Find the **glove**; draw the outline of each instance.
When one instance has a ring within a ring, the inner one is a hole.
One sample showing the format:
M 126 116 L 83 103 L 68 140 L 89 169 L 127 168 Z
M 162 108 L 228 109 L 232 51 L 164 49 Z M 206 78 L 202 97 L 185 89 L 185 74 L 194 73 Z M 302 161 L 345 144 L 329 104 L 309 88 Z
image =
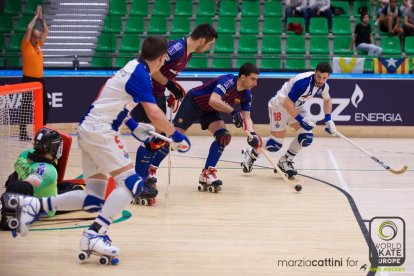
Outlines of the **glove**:
M 335 136 L 336 127 L 334 123 L 331 118 L 331 114 L 326 114 L 325 117 L 325 131 L 330 134 L 330 135 Z
M 254 132 L 250 132 L 251 136 L 248 136 L 247 139 L 247 143 L 252 147 L 258 149 L 256 148 L 262 147 L 262 138 Z
M 125 123 L 126 125 L 131 131 L 132 136 L 138 140 L 142 142 L 149 142 L 152 137 L 154 137 L 148 132 L 151 131 L 155 131 L 155 129 L 152 125 L 141 123 L 138 124 L 133 118 L 129 118 Z
M 176 130 L 171 136 L 173 142 L 170 143 L 172 149 L 177 150 L 182 153 L 188 152 L 191 147 L 191 144 L 188 138 L 183 134 L 182 134 Z
M 174 96 L 175 99 L 178 100 L 184 97 L 186 93 L 185 89 L 178 83 L 176 81 L 172 80 L 168 80 L 167 84 L 165 86 Z
M 238 128 L 244 127 L 243 126 L 243 118 L 240 112 L 236 110 L 233 110 L 231 113 L 233 120 L 233 124 Z
M 295 118 L 299 123 L 302 128 L 308 131 L 312 130 L 315 127 L 315 123 L 310 120 L 310 119 L 302 117 L 299 113 Z

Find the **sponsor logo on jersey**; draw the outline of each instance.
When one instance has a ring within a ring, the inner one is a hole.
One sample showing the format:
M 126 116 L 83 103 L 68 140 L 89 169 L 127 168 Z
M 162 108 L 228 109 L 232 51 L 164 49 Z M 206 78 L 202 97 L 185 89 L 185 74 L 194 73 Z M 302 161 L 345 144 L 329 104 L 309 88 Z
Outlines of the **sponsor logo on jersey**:
M 39 165 L 36 171 L 36 174 L 40 175 L 40 176 L 44 174 L 45 172 L 45 167 L 46 167 L 45 163 L 39 163 Z
M 226 89 L 220 84 L 216 86 L 224 93 L 226 92 Z
M 241 100 L 239 98 L 235 98 L 234 101 L 235 104 L 240 104 Z
M 178 121 L 178 123 L 181 123 L 179 124 L 183 123 L 183 119 L 181 118 L 179 118 Z
M 224 83 L 224 87 L 227 89 L 229 89 L 229 87 L 231 87 L 234 83 L 233 79 L 230 79 Z
M 169 71 L 175 75 L 178 75 L 179 73 L 179 71 L 176 71 L 172 69 L 169 69 Z
M 167 51 L 170 56 L 173 55 L 181 49 L 183 48 L 183 45 L 179 42 L 176 43 L 169 48 L 168 51 Z

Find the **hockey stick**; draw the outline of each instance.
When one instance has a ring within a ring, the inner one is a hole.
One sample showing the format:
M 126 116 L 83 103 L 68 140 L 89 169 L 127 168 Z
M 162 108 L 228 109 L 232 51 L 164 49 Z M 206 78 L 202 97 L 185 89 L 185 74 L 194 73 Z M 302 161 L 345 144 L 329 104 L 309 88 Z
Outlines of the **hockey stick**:
M 272 166 L 276 171 L 289 186 L 294 189 L 298 192 L 301 191 L 302 187 L 302 186 L 299 181 L 296 182 L 288 178 L 284 172 L 280 169 L 278 165 L 274 163 L 266 149 L 262 148 L 264 147 L 259 147 L 258 149 L 265 157 Z M 249 137 L 252 138 L 252 136 L 250 132 L 246 129 L 244 129 L 244 130 Z
M 398 170 L 393 169 L 389 166 L 385 164 L 385 163 L 374 156 L 369 152 L 365 149 L 356 143 L 337 131 L 335 131 L 335 134 L 339 136 L 341 138 L 345 140 L 369 156 L 370 156 L 371 159 L 380 165 L 385 169 L 390 172 L 397 175 L 400 174 L 402 174 L 407 171 L 408 167 L 407 165 L 404 165 L 402 169 Z
M 149 134 L 162 140 L 170 143 L 173 142 L 172 139 L 165 136 L 154 131 L 148 131 L 148 135 Z
M 165 198 L 167 199 L 170 193 L 171 183 L 171 143 L 169 143 L 168 160 L 168 177 L 167 186 L 167 190 L 164 195 Z M 170 109 L 170 113 L 169 118 L 170 123 L 172 123 L 173 111 L 174 110 Z M 179 102 L 177 105 L 177 110 L 178 108 Z M 176 109 L 175 111 L 177 111 Z

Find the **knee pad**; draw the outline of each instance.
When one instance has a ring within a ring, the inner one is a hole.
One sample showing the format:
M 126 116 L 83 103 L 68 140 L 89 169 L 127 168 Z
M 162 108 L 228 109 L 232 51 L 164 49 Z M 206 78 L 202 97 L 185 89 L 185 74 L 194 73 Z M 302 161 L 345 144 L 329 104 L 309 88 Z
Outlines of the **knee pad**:
M 130 191 L 133 197 L 137 197 L 138 196 L 143 192 L 144 188 L 144 183 L 141 177 L 137 174 L 132 174 L 125 179 L 124 182 L 125 187 Z
M 220 146 L 224 148 L 225 147 L 229 144 L 231 140 L 231 136 L 230 132 L 226 129 L 218 129 L 214 134 L 216 140 L 219 144 Z
M 300 133 L 297 138 L 299 143 L 302 147 L 307 147 L 312 144 L 313 138 L 313 133 L 309 132 L 304 132 L 306 133 Z
M 266 142 L 266 149 L 270 152 L 276 152 L 278 151 L 282 148 L 283 142 L 284 139 L 278 138 L 271 136 Z
M 85 197 L 83 205 L 83 210 L 87 212 L 91 212 L 91 213 L 100 211 L 104 203 L 104 200 L 100 198 L 89 194 Z

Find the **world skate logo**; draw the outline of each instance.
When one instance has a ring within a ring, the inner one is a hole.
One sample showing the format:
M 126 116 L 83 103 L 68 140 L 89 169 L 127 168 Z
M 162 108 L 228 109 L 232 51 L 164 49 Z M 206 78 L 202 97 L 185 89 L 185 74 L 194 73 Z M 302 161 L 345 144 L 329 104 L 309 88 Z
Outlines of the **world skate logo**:
M 371 238 L 373 242 L 370 246 L 369 250 L 370 256 L 370 261 L 373 265 L 382 266 L 401 266 L 405 261 L 405 221 L 399 217 L 375 217 L 369 221 L 369 230 Z

